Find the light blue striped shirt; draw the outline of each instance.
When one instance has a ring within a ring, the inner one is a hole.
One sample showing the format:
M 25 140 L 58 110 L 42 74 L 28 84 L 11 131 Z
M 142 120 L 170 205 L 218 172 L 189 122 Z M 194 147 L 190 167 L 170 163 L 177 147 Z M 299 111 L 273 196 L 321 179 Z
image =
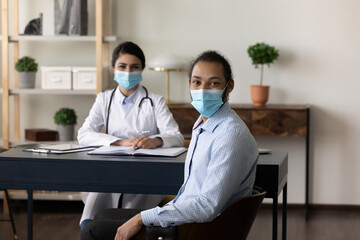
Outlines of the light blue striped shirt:
M 194 222 L 207 222 L 212 220 L 225 208 L 236 199 L 246 196 L 251 194 L 252 189 L 255 179 L 255 173 L 259 153 L 257 145 L 253 137 L 245 124 L 231 108 L 227 102 L 203 124 L 201 116 L 195 123 L 186 159 L 184 173 L 184 182 L 179 191 L 175 199 L 162 207 L 158 207 L 147 210 L 141 212 L 142 221 L 147 226 L 160 226 L 164 227 Z
M 135 105 L 135 98 L 138 92 L 139 87 L 137 87 L 137 88 L 131 95 L 127 97 L 120 91 L 120 103 L 123 108 L 125 111 L 126 112 L 133 106 Z

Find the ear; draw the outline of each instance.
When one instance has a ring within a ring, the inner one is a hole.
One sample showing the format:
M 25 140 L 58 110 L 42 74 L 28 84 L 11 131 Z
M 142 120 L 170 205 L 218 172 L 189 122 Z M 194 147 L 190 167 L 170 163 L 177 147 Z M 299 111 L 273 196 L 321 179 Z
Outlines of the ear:
M 191 81 L 190 77 L 188 81 L 189 85 L 189 89 L 191 89 Z
M 228 84 L 228 88 L 227 86 L 228 90 L 227 92 L 228 92 L 229 95 L 230 91 L 231 93 L 234 88 L 234 81 L 235 80 L 231 79 Z

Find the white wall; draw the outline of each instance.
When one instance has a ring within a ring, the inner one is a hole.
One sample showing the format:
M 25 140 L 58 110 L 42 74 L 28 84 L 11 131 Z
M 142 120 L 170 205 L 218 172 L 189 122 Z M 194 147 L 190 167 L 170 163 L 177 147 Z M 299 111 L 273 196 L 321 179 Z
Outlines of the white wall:
M 359 174 L 360 170 L 359 125 L 360 113 L 359 108 L 360 96 L 357 92 L 360 87 L 358 66 L 360 49 L 360 0 L 301 0 L 296 1 L 274 0 L 225 0 L 221 1 L 211 0 L 112 0 L 112 34 L 121 36 L 123 40 L 133 40 L 141 46 L 149 59 L 163 52 L 172 52 L 190 60 L 202 51 L 210 49 L 219 50 L 231 61 L 235 79 L 235 88 L 230 98 L 230 103 L 250 103 L 249 85 L 259 82 L 259 70 L 254 69 L 246 51 L 248 46 L 257 42 L 266 42 L 280 49 L 280 59 L 269 69 L 265 68 L 265 83 L 271 86 L 269 103 L 304 104 L 311 104 L 311 202 L 319 204 L 359 204 L 360 200 Z M 55 111 L 61 106 L 74 106 L 79 117 L 78 128 L 86 117 L 95 97 L 34 96 L 21 98 L 21 132 L 30 127 L 42 127 L 55 128 L 52 118 Z M 95 46 L 91 44 L 45 43 L 26 43 L 21 46 L 21 55 L 29 54 L 37 59 L 41 65 L 94 65 Z M 304 184 L 305 138 L 257 138 L 260 147 L 269 147 L 289 151 L 289 203 L 304 203 Z M 52 16 L 53 1 L 38 0 L 33 2 L 21 0 L 21 31 L 29 20 L 36 17 L 40 11 L 44 11 L 44 20 L 52 22 Z M 171 77 L 171 100 L 189 102 L 186 73 L 174 73 Z M 146 70 L 144 74 L 144 84 L 153 92 L 165 95 L 165 74 Z M 91 31 L 93 32 L 94 12 L 91 11 Z M 89 8 L 93 10 L 94 0 L 89 0 Z M 40 84 L 40 73 L 36 84 Z M 46 31 L 52 32 L 51 25 Z

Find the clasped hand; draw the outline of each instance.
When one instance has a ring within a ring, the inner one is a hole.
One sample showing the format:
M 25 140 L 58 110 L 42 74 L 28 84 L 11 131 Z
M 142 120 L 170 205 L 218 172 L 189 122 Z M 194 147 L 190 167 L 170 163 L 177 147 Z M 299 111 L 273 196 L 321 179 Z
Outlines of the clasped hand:
M 131 146 L 135 149 L 140 148 L 149 149 L 156 148 L 161 146 L 163 142 L 161 138 L 150 138 L 146 136 L 141 136 L 143 137 L 136 137 L 124 140 L 119 140 L 112 143 L 112 145 L 123 146 Z

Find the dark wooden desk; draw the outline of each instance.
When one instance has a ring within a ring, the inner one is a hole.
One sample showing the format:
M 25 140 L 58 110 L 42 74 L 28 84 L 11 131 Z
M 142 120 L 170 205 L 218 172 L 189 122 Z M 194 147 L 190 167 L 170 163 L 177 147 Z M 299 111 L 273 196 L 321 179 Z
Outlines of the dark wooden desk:
M 0 189 L 23 189 L 28 190 L 28 239 L 32 240 L 32 190 L 84 191 L 103 192 L 112 192 L 158 194 L 176 194 L 183 181 L 183 171 L 186 154 L 185 153 L 175 158 L 132 157 L 98 156 L 89 155 L 85 152 L 59 155 L 51 154 L 50 155 L 25 152 L 18 148 L 0 153 Z M 273 199 L 273 239 L 277 239 L 277 214 L 278 196 L 283 189 L 283 239 L 286 239 L 286 207 L 287 185 L 288 154 L 284 152 L 275 152 L 271 154 L 260 155 L 259 162 L 257 167 L 256 184 L 267 191 L 266 197 Z
M 269 104 L 264 107 L 255 107 L 250 104 L 232 104 L 231 107 L 241 118 L 246 124 L 254 136 L 272 136 L 281 137 L 285 136 L 300 137 L 305 137 L 306 142 L 305 157 L 305 217 L 308 221 L 309 213 L 309 168 L 310 128 L 310 106 L 306 105 L 273 105 Z M 175 119 L 179 125 L 181 133 L 186 137 L 190 138 L 191 136 L 192 126 L 200 114 L 195 110 L 191 104 L 175 104 L 169 106 L 170 111 L 172 112 Z

